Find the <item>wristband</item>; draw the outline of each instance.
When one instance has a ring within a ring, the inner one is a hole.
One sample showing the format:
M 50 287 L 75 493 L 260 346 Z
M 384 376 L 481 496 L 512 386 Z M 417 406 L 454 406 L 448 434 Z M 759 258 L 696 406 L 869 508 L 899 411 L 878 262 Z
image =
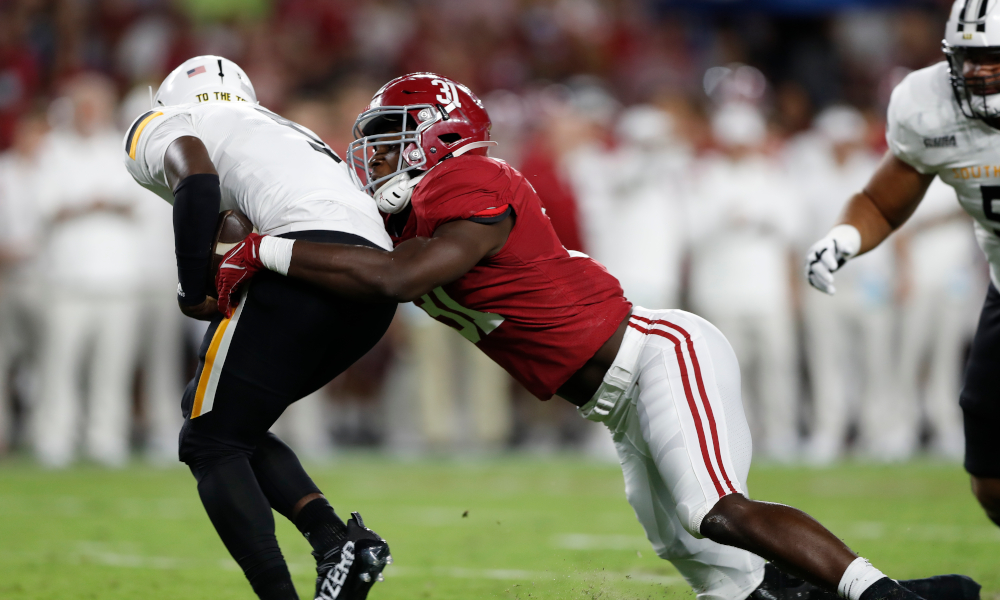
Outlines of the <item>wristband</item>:
M 829 232 L 828 237 L 832 239 L 837 243 L 839 251 L 847 258 L 855 256 L 859 251 L 861 247 L 861 235 L 857 228 L 848 224 L 842 224 L 836 226 Z
M 265 236 L 261 238 L 258 250 L 261 263 L 268 269 L 287 276 L 292 254 L 292 248 L 294 244 L 294 240 L 287 239 L 270 236 Z

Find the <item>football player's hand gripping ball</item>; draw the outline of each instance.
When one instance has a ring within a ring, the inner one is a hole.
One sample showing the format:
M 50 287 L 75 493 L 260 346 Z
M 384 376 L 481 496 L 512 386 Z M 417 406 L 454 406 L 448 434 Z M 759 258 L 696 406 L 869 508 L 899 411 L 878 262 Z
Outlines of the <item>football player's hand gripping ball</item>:
M 841 267 L 860 250 L 861 242 L 860 234 L 854 226 L 844 224 L 836 226 L 823 238 L 814 244 L 809 250 L 806 257 L 805 274 L 810 284 L 817 289 L 831 295 L 835 294 L 834 278 L 833 273 Z
M 241 242 L 225 254 L 220 264 L 216 278 L 216 287 L 219 293 L 218 308 L 227 318 L 232 318 L 236 305 L 233 300 L 233 295 L 244 281 L 248 281 L 258 271 L 265 267 L 260 259 L 259 245 L 264 236 L 252 232 Z

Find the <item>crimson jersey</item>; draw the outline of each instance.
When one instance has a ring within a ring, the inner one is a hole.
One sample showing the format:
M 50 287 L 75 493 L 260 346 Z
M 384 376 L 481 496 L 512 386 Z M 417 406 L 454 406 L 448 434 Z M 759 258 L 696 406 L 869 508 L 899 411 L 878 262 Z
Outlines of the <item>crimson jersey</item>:
M 429 171 L 413 192 L 410 213 L 396 242 L 416 237 L 431 237 L 439 226 L 451 221 L 469 218 L 478 222 L 498 222 L 512 213 L 516 221 L 501 252 L 484 259 L 455 282 L 438 288 L 414 302 L 434 318 L 458 330 L 540 399 L 547 400 L 612 336 L 631 308 L 619 283 L 601 264 L 582 254 L 565 250 L 543 210 L 539 197 L 522 175 L 504 162 L 474 154 L 448 159 Z

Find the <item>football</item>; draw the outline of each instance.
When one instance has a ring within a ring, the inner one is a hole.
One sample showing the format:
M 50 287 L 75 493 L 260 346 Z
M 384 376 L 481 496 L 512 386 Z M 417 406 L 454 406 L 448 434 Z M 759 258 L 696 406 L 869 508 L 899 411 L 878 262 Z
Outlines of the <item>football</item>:
M 219 266 L 225 254 L 239 243 L 248 235 L 256 230 L 250 220 L 241 212 L 234 210 L 226 210 L 219 214 L 215 235 L 213 240 L 208 289 L 213 290 L 215 297 L 218 297 L 215 281 Z

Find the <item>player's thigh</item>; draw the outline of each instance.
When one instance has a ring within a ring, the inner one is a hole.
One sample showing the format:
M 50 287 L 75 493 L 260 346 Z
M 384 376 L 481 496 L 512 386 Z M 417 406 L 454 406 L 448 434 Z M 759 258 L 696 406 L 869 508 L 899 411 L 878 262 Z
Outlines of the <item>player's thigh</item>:
M 656 487 L 662 487 L 662 482 L 655 464 L 642 450 L 635 447 L 629 438 L 625 437 L 614 444 L 622 467 L 626 497 L 654 550 L 658 555 L 662 556 L 675 538 L 674 521 L 665 517 L 660 507 L 662 500 L 656 492 L 664 493 L 669 496 L 669 492 L 663 492 Z
M 233 375 L 258 384 L 269 389 L 289 394 L 293 400 L 304 397 L 326 384 L 365 354 L 379 341 L 391 323 L 397 304 L 362 302 L 345 299 L 305 282 L 284 277 L 269 272 L 257 276 L 250 287 L 242 320 L 234 332 L 229 352 L 233 362 L 227 368 Z
M 1000 436 L 995 435 L 1000 428 L 1000 379 L 996 375 L 1000 359 L 1000 294 L 991 283 L 982 310 L 967 364 L 960 399 L 965 425 L 966 447 L 965 469 L 976 477 L 1000 478 Z
M 187 421 L 182 432 L 181 447 L 182 461 L 194 455 L 236 452 L 251 453 L 257 440 L 269 429 L 288 405 L 321 387 L 367 352 L 381 337 L 391 321 L 396 305 L 361 303 L 342 299 L 308 284 L 269 273 L 264 273 L 253 280 L 233 319 L 216 318 L 211 324 L 202 343 L 196 376 L 186 390 L 183 408 Z
M 740 400 L 740 378 L 735 353 L 719 330 L 700 317 L 681 311 L 655 311 L 649 337 L 640 357 L 636 414 L 643 441 L 647 444 L 649 454 L 672 498 L 679 520 L 692 535 L 700 536 L 700 522 L 720 498 L 731 493 L 745 493 L 745 482 L 752 450 L 748 428 Z

